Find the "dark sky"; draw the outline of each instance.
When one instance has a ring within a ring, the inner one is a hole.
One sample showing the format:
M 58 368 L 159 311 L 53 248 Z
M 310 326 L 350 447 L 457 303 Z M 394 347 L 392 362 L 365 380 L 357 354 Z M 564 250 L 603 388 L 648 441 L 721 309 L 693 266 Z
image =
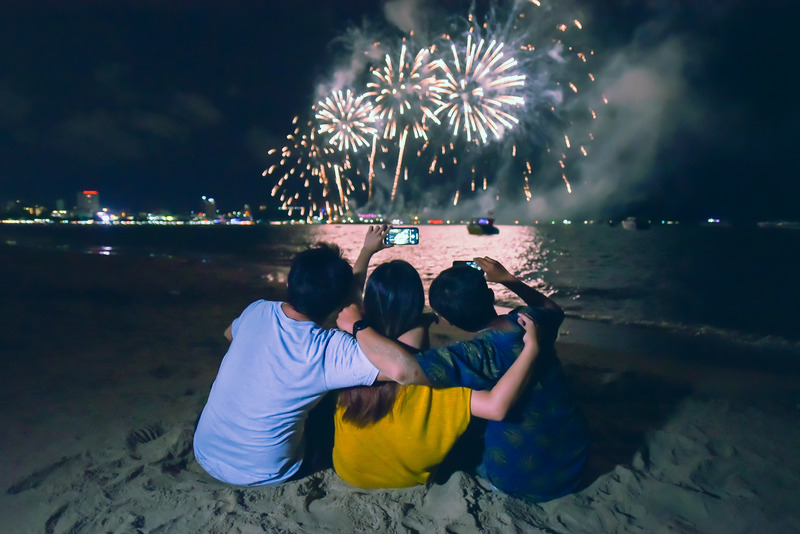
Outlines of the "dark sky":
M 128 210 L 199 209 L 201 195 L 214 196 L 223 211 L 268 201 L 269 184 L 262 176 L 268 148 L 281 147 L 293 117 L 308 110 L 320 80 L 329 77 L 340 46 L 330 43 L 348 27 L 369 25 L 379 34 L 391 28 L 381 1 L 165 1 L 5 1 L 0 8 L 0 201 L 18 198 L 47 203 L 60 198 L 72 203 L 78 190 L 98 189 L 104 206 Z M 579 180 L 569 201 L 548 199 L 548 208 L 651 211 L 658 216 L 766 219 L 799 219 L 797 133 L 800 118 L 793 82 L 797 52 L 793 14 L 783 1 L 591 0 L 577 6 L 604 59 L 602 74 L 613 104 L 594 146 L 584 188 Z M 438 3 L 443 10 L 465 15 L 469 3 L 449 0 Z M 426 4 L 398 0 L 394 5 Z

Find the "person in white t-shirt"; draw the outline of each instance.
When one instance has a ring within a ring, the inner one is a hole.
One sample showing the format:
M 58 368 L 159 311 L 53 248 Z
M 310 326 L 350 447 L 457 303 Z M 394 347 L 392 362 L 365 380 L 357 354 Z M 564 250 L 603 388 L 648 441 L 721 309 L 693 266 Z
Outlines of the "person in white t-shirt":
M 308 469 L 302 469 L 306 450 L 305 425 L 309 413 L 329 391 L 346 387 L 371 384 L 376 380 L 392 380 L 402 383 L 426 383 L 426 379 L 414 358 L 409 358 L 393 344 L 376 336 L 373 343 L 386 345 L 379 356 L 368 359 L 350 333 L 326 329 L 320 326 L 330 314 L 345 304 L 353 289 L 353 270 L 335 244 L 319 243 L 295 256 L 289 270 L 286 302 L 258 300 L 250 304 L 224 332 L 231 344 L 223 360 L 196 428 L 194 438 L 194 455 L 205 471 L 218 480 L 235 485 L 272 485 L 302 476 Z M 387 226 L 370 227 L 359 260 L 381 249 Z

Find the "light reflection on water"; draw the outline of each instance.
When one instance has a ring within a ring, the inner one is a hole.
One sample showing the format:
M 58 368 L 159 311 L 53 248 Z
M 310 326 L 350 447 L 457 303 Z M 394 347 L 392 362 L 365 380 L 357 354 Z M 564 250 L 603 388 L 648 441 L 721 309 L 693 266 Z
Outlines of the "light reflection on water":
M 451 266 L 454 260 L 467 260 L 477 257 L 489 256 L 499 261 L 513 274 L 517 275 L 527 283 L 548 294 L 552 291 L 545 283 L 541 276 L 541 272 L 547 252 L 540 232 L 535 227 L 521 226 L 499 226 L 500 233 L 495 235 L 470 235 L 464 226 L 430 226 L 424 225 L 420 227 L 420 244 L 411 246 L 397 246 L 378 252 L 372 259 L 369 272 L 381 263 L 395 259 L 402 259 L 412 264 L 419 272 L 426 290 L 434 278 L 443 270 Z M 312 236 L 314 240 L 335 242 L 341 247 L 346 258 L 354 262 L 363 244 L 368 225 L 328 225 L 313 227 Z M 501 304 L 514 296 L 500 284 L 493 284 L 492 288 Z M 509 304 L 519 303 L 517 298 Z
M 399 257 L 417 267 L 426 288 L 440 271 L 450 266 L 453 260 L 489 255 L 504 264 L 511 272 L 556 300 L 570 317 L 686 331 L 704 335 L 716 331 L 728 337 L 778 345 L 787 340 L 799 349 L 796 304 L 800 298 L 800 286 L 796 281 L 800 265 L 796 251 L 800 249 L 800 231 L 778 229 L 705 227 L 694 225 L 656 226 L 645 232 L 634 232 L 606 225 L 547 225 L 537 226 L 502 225 L 497 236 L 472 236 L 463 225 L 421 225 L 419 246 L 399 246 L 382 251 L 373 258 L 372 266 Z M 167 257 L 210 266 L 245 264 L 256 266 L 266 282 L 283 284 L 292 258 L 314 241 L 323 240 L 339 243 L 349 261 L 357 259 L 368 225 L 267 225 L 203 227 L 111 227 L 15 225 L 0 225 L 0 245 L 12 254 L 15 247 L 30 247 L 56 251 L 120 256 L 133 260 L 138 257 Z M 501 306 L 514 306 L 520 302 L 499 284 L 490 284 Z M 747 243 L 747 253 L 743 253 L 742 244 Z

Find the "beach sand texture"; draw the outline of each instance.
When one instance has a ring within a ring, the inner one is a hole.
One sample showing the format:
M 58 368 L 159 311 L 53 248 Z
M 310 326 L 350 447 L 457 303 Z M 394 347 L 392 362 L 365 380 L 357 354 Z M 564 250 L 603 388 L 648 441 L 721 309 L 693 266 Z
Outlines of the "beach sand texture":
M 330 469 L 274 488 L 239 488 L 217 482 L 204 473 L 192 455 L 192 430 L 227 346 L 221 332 L 255 298 L 280 298 L 286 267 L 258 268 L 171 258 L 127 258 L 32 250 L 0 245 L 1 339 L 0 433 L 0 533 L 139 532 L 528 532 L 599 533 L 628 532 L 777 533 L 800 532 L 800 375 L 795 364 L 762 366 L 759 362 L 693 362 L 690 353 L 652 359 L 647 353 L 610 350 L 583 341 L 580 321 L 568 321 L 557 347 L 591 427 L 593 448 L 587 487 L 575 494 L 543 504 L 530 504 L 489 490 L 484 480 L 459 471 L 440 484 L 400 490 L 363 491 L 345 484 Z M 433 332 L 436 344 L 449 341 L 452 333 L 442 328 Z

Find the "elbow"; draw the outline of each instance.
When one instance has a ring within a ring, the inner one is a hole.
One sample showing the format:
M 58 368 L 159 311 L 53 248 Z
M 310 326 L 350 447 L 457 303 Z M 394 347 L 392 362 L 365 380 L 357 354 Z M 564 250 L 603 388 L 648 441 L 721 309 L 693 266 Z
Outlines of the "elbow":
M 401 385 L 418 384 L 429 384 L 426 377 L 418 365 L 403 365 L 392 368 L 391 373 L 385 373 L 389 376 L 396 382 Z
M 510 408 L 509 406 L 490 406 L 484 415 L 484 418 L 489 420 L 496 421 L 500 421 L 504 420 L 508 413 Z
M 393 377 L 394 381 L 401 385 L 418 384 L 420 383 L 416 374 L 407 370 L 403 369 L 395 373 L 395 376 Z

